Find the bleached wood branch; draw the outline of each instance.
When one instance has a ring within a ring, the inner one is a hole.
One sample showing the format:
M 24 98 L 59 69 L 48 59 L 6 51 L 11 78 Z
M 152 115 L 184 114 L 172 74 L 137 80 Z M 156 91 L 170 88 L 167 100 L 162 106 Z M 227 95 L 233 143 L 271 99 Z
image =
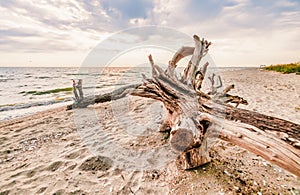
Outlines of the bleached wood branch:
M 207 154 L 207 137 L 212 135 L 219 136 L 219 138 L 233 143 L 263 157 L 267 160 L 293 173 L 300 177 L 300 152 L 296 148 L 272 134 L 268 134 L 266 130 L 259 129 L 261 124 L 251 121 L 244 120 L 241 122 L 235 122 L 231 120 L 239 120 L 243 115 L 231 116 L 227 117 L 228 109 L 221 102 L 234 102 L 238 100 L 237 104 L 243 103 L 243 99 L 237 96 L 228 95 L 227 93 L 235 86 L 233 85 L 229 86 L 220 93 L 216 92 L 223 84 L 219 76 L 219 85 L 215 87 L 215 74 L 210 77 L 212 89 L 210 94 L 214 96 L 214 99 L 209 98 L 201 90 L 198 83 L 204 79 L 203 73 L 205 73 L 208 65 L 199 69 L 198 67 L 201 59 L 207 52 L 202 51 L 202 44 L 204 40 L 200 41 L 198 37 L 194 35 L 195 47 L 192 57 L 184 72 L 182 82 L 180 82 L 167 71 L 152 71 L 153 73 L 151 82 L 147 83 L 142 87 L 137 87 L 137 90 L 131 94 L 144 97 L 152 98 L 151 94 L 159 94 L 158 100 L 163 102 L 167 111 L 167 118 L 164 124 L 165 130 L 171 131 L 170 141 L 172 148 L 181 152 L 179 160 L 183 168 L 187 169 L 196 167 L 210 160 Z M 255 118 L 259 121 L 278 122 L 278 120 L 268 121 L 270 117 L 252 112 L 243 111 L 244 115 L 258 117 L 261 119 Z M 169 65 L 175 69 L 176 65 L 180 58 L 179 54 L 175 54 L 174 58 Z M 221 104 L 217 104 L 215 98 L 228 98 L 224 100 L 220 100 Z M 152 59 L 150 61 L 153 69 L 159 69 L 159 67 L 155 66 Z M 267 127 L 269 131 L 273 131 L 273 128 Z M 300 127 L 300 125 L 292 124 L 291 126 L 295 126 Z M 156 86 L 154 90 L 152 85 Z M 239 113 L 238 109 L 235 113 Z M 283 120 L 286 123 L 290 123 Z
M 143 84 L 122 88 L 111 93 L 101 95 L 94 97 L 89 97 L 79 104 L 70 106 L 71 108 L 78 107 L 84 107 L 92 103 L 98 103 L 108 101 L 122 97 L 129 93 L 132 95 L 149 98 L 161 101 L 166 109 L 167 113 L 167 117 L 160 129 L 162 131 L 170 131 L 170 142 L 173 149 L 179 152 L 179 161 L 184 169 L 188 169 L 193 168 L 210 161 L 207 150 L 207 138 L 211 136 L 216 136 L 223 140 L 233 143 L 248 150 L 281 167 L 300 177 L 300 152 L 299 148 L 300 138 L 300 125 L 288 121 L 246 110 L 233 107 L 225 104 L 229 102 L 238 104 L 241 103 L 247 104 L 247 101 L 240 97 L 227 94 L 235 85 L 229 86 L 219 93 L 216 91 L 222 84 L 219 76 L 219 86 L 215 86 L 214 74 L 210 78 L 213 88 L 210 95 L 201 91 L 201 84 L 205 75 L 208 63 L 199 68 L 200 61 L 207 53 L 211 43 L 195 35 L 194 40 L 195 48 L 189 47 L 183 47 L 172 58 L 166 71 L 156 65 L 151 55 L 149 56 L 149 60 L 152 70 L 152 78 L 148 78 L 143 74 Z M 177 79 L 174 75 L 174 70 L 177 62 L 185 56 L 189 55 L 193 53 L 192 57 L 184 72 L 183 78 Z

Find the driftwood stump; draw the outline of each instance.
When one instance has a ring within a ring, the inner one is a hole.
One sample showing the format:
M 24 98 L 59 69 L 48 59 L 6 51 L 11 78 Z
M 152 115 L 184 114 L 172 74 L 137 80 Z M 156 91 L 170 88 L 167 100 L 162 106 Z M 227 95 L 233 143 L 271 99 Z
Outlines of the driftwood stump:
M 180 163 L 184 169 L 188 169 L 193 168 L 210 161 L 207 151 L 207 139 L 214 136 L 242 147 L 291 172 L 300 177 L 300 157 L 299 142 L 299 137 L 300 125 L 296 124 L 280 119 L 241 109 L 235 108 L 240 104 L 248 104 L 248 102 L 240 97 L 227 94 L 235 85 L 227 86 L 221 93 L 217 91 L 222 85 L 220 76 L 216 77 L 219 81 L 219 86 L 215 85 L 215 74 L 209 77 L 211 84 L 211 89 L 209 93 L 205 93 L 200 89 L 205 76 L 208 63 L 205 63 L 201 68 L 199 65 L 200 61 L 207 53 L 211 43 L 194 35 L 195 47 L 181 47 L 175 54 L 169 63 L 168 67 L 165 71 L 155 64 L 151 54 L 148 58 L 152 68 L 152 78 L 147 78 L 144 76 L 143 84 L 137 87 L 131 94 L 132 95 L 150 98 L 158 100 L 164 104 L 167 114 L 167 118 L 161 127 L 160 131 L 170 131 L 170 142 L 173 149 L 179 152 L 179 159 Z M 174 73 L 176 67 L 179 60 L 188 55 L 192 56 L 181 78 L 177 78 Z M 236 107 L 231 106 L 226 103 L 236 103 Z
M 252 152 L 300 177 L 300 125 L 292 122 L 236 107 L 240 104 L 249 104 L 246 100 L 241 97 L 227 94 L 235 85 L 230 85 L 222 91 L 218 91 L 222 85 L 220 76 L 212 75 L 208 77 L 211 83 L 211 90 L 207 93 L 201 91 L 202 83 L 205 77 L 207 68 L 209 64 L 207 63 L 200 67 L 199 66 L 201 60 L 208 52 L 209 47 L 211 43 L 194 35 L 194 47 L 182 47 L 177 51 L 169 62 L 167 69 L 164 70 L 154 63 L 152 56 L 150 54 L 149 59 L 152 69 L 152 78 L 148 78 L 143 74 L 143 84 L 127 86 L 106 94 L 88 97 L 79 103 L 67 106 L 67 109 L 85 107 L 91 104 L 104 102 L 124 97 L 126 94 L 154 99 L 162 102 L 166 110 L 166 118 L 161 126 L 160 131 L 165 131 L 170 132 L 170 143 L 173 149 L 178 152 L 179 156 L 178 160 L 184 169 L 188 169 L 197 167 L 210 161 L 207 150 L 207 140 L 211 137 L 216 137 L 235 144 Z M 192 54 L 191 59 L 185 69 L 182 77 L 178 78 L 175 73 L 178 62 L 183 58 Z M 236 103 L 235 108 L 227 103 Z

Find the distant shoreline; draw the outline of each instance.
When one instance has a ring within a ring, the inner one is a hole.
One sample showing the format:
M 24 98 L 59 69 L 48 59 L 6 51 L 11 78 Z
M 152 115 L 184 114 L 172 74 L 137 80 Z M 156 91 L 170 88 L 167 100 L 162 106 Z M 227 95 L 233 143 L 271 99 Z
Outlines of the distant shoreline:
M 100 66 L 0 66 L 0 68 L 151 68 L 150 65 L 140 66 L 108 66 L 102 65 L 104 66 L 98 65 Z M 211 68 L 259 68 L 259 66 L 255 66 L 257 65 L 253 66 L 208 66 Z M 186 66 L 177 66 L 183 68 Z
M 300 62 L 296 62 L 298 63 L 281 64 L 265 66 L 261 67 L 264 70 L 280 72 L 289 74 L 290 73 L 297 73 L 295 74 L 300 75 Z

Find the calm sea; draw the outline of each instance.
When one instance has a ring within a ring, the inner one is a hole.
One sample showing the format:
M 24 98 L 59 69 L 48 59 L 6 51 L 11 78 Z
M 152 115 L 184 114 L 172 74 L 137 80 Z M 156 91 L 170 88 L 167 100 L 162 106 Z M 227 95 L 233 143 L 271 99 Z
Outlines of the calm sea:
M 135 83 L 140 83 L 142 79 L 142 73 L 150 77 L 150 68 L 146 67 L 122 68 L 111 67 L 109 68 L 87 68 L 61 67 L 57 68 L 51 67 L 44 68 L 28 67 L 0 67 L 0 121 L 11 119 L 58 107 L 69 104 L 73 102 L 72 83 L 72 79 L 83 79 L 83 90 L 85 96 L 90 95 L 98 94 L 110 91 L 119 87 Z M 223 68 L 220 70 L 232 70 L 239 69 L 241 68 Z

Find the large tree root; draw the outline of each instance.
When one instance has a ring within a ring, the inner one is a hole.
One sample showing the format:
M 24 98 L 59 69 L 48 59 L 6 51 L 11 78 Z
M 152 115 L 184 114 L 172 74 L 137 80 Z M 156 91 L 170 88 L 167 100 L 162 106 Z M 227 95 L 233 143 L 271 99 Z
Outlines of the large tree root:
M 235 86 L 231 85 L 224 89 L 223 92 L 218 92 L 219 86 L 215 86 L 214 74 L 210 78 L 212 85 L 210 93 L 206 94 L 201 91 L 201 85 L 206 73 L 208 63 L 205 63 L 203 67 L 198 67 L 200 60 L 207 54 L 210 43 L 204 39 L 200 40 L 195 34 L 194 38 L 195 44 L 194 50 L 189 47 L 183 47 L 176 52 L 169 64 L 168 70 L 164 71 L 158 66 L 154 62 L 150 54 L 149 59 L 152 69 L 152 78 L 145 78 L 143 85 L 138 86 L 131 94 L 132 95 L 150 98 L 161 101 L 165 106 L 167 113 L 167 117 L 163 125 L 163 129 L 171 131 L 170 141 L 172 148 L 178 151 L 180 155 L 179 161 L 184 169 L 188 169 L 196 167 L 209 161 L 207 153 L 207 138 L 213 136 L 235 144 L 250 151 L 283 168 L 300 177 L 300 150 L 298 149 L 300 125 L 280 119 L 245 110 L 232 107 L 224 104 L 229 102 L 248 104 L 243 98 L 226 94 Z M 192 57 L 184 71 L 182 78 L 177 78 L 174 74 L 177 62 L 184 56 L 193 53 Z
M 170 145 L 179 155 L 179 161 L 184 169 L 194 168 L 210 161 L 207 150 L 207 139 L 211 137 L 217 137 L 221 139 L 235 144 L 252 152 L 300 177 L 300 125 L 292 122 L 251 111 L 234 107 L 226 103 L 247 104 L 247 101 L 240 97 L 228 94 L 228 93 L 235 85 L 230 85 L 220 92 L 221 78 L 218 77 L 220 85 L 215 86 L 215 74 L 209 77 L 212 85 L 209 93 L 201 92 L 201 86 L 206 74 L 208 63 L 205 63 L 201 68 L 199 65 L 200 61 L 207 53 L 211 43 L 194 35 L 195 47 L 183 47 L 178 50 L 170 61 L 167 69 L 163 70 L 155 64 L 151 54 L 149 57 L 149 61 L 152 68 L 152 78 L 146 78 L 144 75 L 143 84 L 124 87 L 111 93 L 88 98 L 79 103 L 68 106 L 68 109 L 79 107 L 85 107 L 90 104 L 104 102 L 123 97 L 130 92 L 131 95 L 149 98 L 161 101 L 166 109 L 166 118 L 159 131 L 170 131 Z M 179 60 L 192 54 L 192 56 L 181 78 L 177 78 L 174 72 Z

